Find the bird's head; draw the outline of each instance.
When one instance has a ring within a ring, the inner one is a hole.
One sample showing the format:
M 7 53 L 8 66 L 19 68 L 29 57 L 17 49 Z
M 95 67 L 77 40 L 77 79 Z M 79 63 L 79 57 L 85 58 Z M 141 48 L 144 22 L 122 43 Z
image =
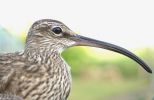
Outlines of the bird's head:
M 113 51 L 124 55 L 132 59 L 142 66 L 147 72 L 152 73 L 152 70 L 148 67 L 149 66 L 145 63 L 138 57 L 134 54 L 127 50 L 121 47 L 105 42 L 92 39 L 82 36 L 77 34 L 71 30 L 65 25 L 61 22 L 56 20 L 47 19 L 43 19 L 43 20 L 36 21 L 32 26 L 29 31 L 26 42 L 26 48 L 27 52 L 37 52 L 41 53 L 48 52 L 56 52 L 60 53 L 62 51 L 66 48 L 74 46 L 89 46 L 101 48 Z

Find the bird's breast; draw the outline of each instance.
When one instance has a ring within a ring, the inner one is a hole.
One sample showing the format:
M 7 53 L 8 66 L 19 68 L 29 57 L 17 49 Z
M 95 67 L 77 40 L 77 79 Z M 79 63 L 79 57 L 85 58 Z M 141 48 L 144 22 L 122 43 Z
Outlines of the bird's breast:
M 71 87 L 71 77 L 69 67 L 64 61 L 63 64 L 57 64 L 53 66 L 52 63 L 50 66 L 44 65 L 42 65 L 40 69 L 39 69 L 37 73 L 32 73 L 27 75 L 27 74 L 20 77 L 22 82 L 19 85 L 21 92 L 22 97 L 26 100 L 66 100 L 66 99 L 69 94 Z

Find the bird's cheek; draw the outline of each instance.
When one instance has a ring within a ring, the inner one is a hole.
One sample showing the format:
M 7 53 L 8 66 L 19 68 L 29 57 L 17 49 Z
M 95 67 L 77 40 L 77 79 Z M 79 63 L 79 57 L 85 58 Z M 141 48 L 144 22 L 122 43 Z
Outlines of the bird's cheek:
M 65 41 L 65 44 L 63 41 L 63 43 L 65 46 L 65 48 L 68 48 L 73 46 L 77 43 L 74 41 L 70 40 L 68 41 L 69 40 Z
M 71 41 L 68 45 L 68 47 L 71 47 L 75 45 L 77 43 L 75 41 Z

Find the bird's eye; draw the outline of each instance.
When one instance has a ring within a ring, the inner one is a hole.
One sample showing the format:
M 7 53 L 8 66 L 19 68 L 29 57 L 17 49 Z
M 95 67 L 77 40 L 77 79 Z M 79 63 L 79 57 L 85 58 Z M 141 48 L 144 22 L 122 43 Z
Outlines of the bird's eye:
M 56 34 L 61 34 L 62 33 L 62 29 L 59 27 L 55 27 L 51 30 Z

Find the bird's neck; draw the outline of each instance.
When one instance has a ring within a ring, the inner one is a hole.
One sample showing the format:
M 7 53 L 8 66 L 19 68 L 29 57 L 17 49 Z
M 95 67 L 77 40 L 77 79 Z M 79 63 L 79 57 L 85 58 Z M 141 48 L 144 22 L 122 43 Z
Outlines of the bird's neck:
M 60 52 L 56 50 L 55 49 L 55 48 L 50 50 L 50 52 L 45 50 L 44 51 L 40 51 L 39 47 L 36 51 L 36 49 L 32 50 L 26 51 L 26 48 L 24 54 L 28 60 L 36 63 L 41 65 L 41 67 L 45 67 L 45 66 L 47 67 L 48 65 L 49 69 L 51 68 L 52 70 L 49 70 L 49 73 L 53 73 L 53 71 L 60 74 L 58 75 L 61 75 L 61 73 L 66 74 L 67 74 L 67 75 L 69 79 L 70 80 L 71 80 L 70 69 L 70 68 L 63 58 L 61 56 L 61 52 Z M 61 77 L 63 76 L 58 76 Z
M 41 64 L 44 63 L 49 63 L 47 62 L 52 60 L 55 61 L 59 59 L 63 59 L 61 57 L 61 53 L 58 51 L 54 49 L 56 48 L 51 49 L 53 48 L 49 49 L 45 48 L 45 49 L 38 47 L 37 48 L 29 49 L 25 49 L 25 52 L 24 53 L 28 59 L 39 63 Z

